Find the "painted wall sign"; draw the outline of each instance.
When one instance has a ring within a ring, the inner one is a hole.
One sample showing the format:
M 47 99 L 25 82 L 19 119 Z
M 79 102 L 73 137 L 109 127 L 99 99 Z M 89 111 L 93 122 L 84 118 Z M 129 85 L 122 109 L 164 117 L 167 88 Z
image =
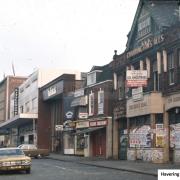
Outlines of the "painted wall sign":
M 158 36 L 154 36 L 156 37 L 149 38 L 145 41 L 143 41 L 141 42 L 141 46 L 138 47 L 132 50 L 127 53 L 127 58 L 130 58 L 140 53 L 141 53 L 146 50 L 154 46 L 163 42 L 164 40 L 164 35 L 160 35 Z
M 148 94 L 144 95 L 142 100 L 138 101 L 134 101 L 132 98 L 127 100 L 127 105 L 126 111 L 127 109 L 126 116 L 129 117 L 133 117 L 147 114 L 156 113 L 163 113 L 163 98 L 162 98 L 160 93 L 150 93 L 152 94 Z

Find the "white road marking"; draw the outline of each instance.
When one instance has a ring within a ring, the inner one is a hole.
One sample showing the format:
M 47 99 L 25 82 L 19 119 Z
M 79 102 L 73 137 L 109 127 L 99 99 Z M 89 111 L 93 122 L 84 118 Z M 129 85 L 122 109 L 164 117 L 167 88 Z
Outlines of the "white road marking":
M 63 170 L 66 170 L 66 168 L 58 166 L 54 166 L 56 167 Z

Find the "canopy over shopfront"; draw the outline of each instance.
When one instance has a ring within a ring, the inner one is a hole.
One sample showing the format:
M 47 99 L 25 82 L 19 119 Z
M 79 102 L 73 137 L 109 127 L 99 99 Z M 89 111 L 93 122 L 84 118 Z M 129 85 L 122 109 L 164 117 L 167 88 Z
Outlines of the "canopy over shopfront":
M 105 126 L 101 127 L 88 128 L 84 129 L 79 131 L 79 129 L 75 134 L 75 135 L 84 134 L 88 133 L 99 130 L 103 128 L 105 128 Z
M 17 127 L 21 125 L 23 125 L 29 123 L 38 118 L 38 115 L 33 113 L 25 113 L 17 115 L 11 119 L 8 120 L 0 124 L 0 131 L 3 132 L 3 131 L 6 132 L 5 130 L 11 128 Z

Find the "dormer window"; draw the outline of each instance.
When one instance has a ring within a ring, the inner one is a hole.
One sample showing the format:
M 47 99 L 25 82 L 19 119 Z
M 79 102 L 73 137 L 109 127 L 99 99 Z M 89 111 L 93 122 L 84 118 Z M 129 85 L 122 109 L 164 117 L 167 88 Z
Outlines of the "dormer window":
M 96 71 L 93 71 L 87 74 L 87 86 L 92 85 L 96 83 L 97 83 L 97 74 L 103 71 L 98 70 L 94 70 Z

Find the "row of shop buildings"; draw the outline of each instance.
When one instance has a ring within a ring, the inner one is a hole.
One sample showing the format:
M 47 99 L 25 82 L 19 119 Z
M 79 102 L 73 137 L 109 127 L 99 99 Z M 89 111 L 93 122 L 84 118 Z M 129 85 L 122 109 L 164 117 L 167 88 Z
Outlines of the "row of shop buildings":
M 7 134 L 8 144 L 15 145 L 23 143 L 34 143 L 40 148 L 47 148 L 54 152 L 65 154 L 78 155 L 82 155 L 88 157 L 101 156 L 107 158 L 148 161 L 157 162 L 180 161 L 180 22 L 179 1 L 154 1 L 140 0 L 128 38 L 126 49 L 123 53 L 118 55 L 116 50 L 112 62 L 103 66 L 93 66 L 89 73 L 62 72 L 48 80 L 46 79 L 47 73 L 43 76 L 36 72 L 30 75 L 21 85 L 16 87 L 13 92 L 9 97 L 9 118 L 0 124 L 0 130 L 1 134 Z M 146 80 L 144 84 L 140 81 L 127 81 L 127 71 L 139 73 L 146 72 Z

